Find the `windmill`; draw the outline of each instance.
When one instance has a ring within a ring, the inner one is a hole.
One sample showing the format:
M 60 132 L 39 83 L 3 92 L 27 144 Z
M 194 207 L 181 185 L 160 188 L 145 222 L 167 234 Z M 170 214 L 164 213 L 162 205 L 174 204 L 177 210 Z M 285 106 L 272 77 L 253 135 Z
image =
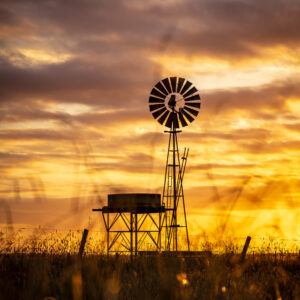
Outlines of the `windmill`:
M 198 91 L 192 83 L 184 78 L 176 77 L 170 77 L 162 80 L 157 83 L 151 91 L 149 99 L 149 105 L 150 111 L 155 119 L 162 125 L 170 129 L 164 133 L 169 133 L 169 137 L 167 157 L 165 171 L 163 194 L 163 204 L 165 207 L 165 212 L 161 225 L 165 230 L 165 250 L 168 251 L 172 250 L 177 252 L 178 248 L 178 228 L 185 228 L 187 244 L 189 251 L 189 240 L 185 206 L 183 187 L 183 179 L 185 171 L 189 149 L 185 148 L 181 160 L 179 156 L 177 133 L 183 132 L 179 128 L 188 126 L 198 115 L 200 107 L 200 96 Z M 184 216 L 184 225 L 178 225 L 177 211 L 180 204 L 182 204 Z
M 153 116 L 160 124 L 169 128 L 165 133 L 169 133 L 169 140 L 164 182 L 163 197 L 161 202 L 161 194 L 137 193 L 127 193 L 109 194 L 107 204 L 101 208 L 96 208 L 92 210 L 98 212 L 102 212 L 103 222 L 105 227 L 106 233 L 107 254 L 128 252 L 132 255 L 142 254 L 146 239 L 152 244 L 152 249 L 159 252 L 163 250 L 168 251 L 172 250 L 177 251 L 178 247 L 177 232 L 179 228 L 183 227 L 186 231 L 187 246 L 189 251 L 189 241 L 185 207 L 183 188 L 183 179 L 189 150 L 185 148 L 183 155 L 180 161 L 178 146 L 177 133 L 181 132 L 180 127 L 184 127 L 191 123 L 198 114 L 200 107 L 200 96 L 197 89 L 188 81 L 183 78 L 171 77 L 159 81 L 152 90 L 149 100 L 150 110 Z M 177 210 L 180 204 L 183 204 L 184 220 L 184 225 L 178 225 L 177 214 Z M 164 232 L 164 246 L 162 246 L 162 236 Z

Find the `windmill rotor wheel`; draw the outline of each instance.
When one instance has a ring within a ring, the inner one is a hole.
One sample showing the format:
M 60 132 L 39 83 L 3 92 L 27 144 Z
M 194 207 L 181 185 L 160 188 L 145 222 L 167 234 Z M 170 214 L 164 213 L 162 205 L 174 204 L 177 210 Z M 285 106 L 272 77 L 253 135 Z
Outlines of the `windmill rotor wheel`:
M 170 77 L 159 81 L 151 91 L 149 99 L 149 105 L 150 111 L 155 119 L 161 124 L 169 128 L 173 128 L 175 129 L 189 125 L 197 116 L 199 112 L 201 103 L 200 102 L 201 98 L 199 92 L 191 82 L 183 78 L 177 77 Z

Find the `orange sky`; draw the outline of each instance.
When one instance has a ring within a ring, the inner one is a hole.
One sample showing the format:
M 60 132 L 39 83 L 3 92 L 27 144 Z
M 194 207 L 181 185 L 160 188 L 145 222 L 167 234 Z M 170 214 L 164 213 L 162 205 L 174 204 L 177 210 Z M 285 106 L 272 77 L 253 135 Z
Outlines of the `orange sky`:
M 237 1 L 146 1 L 55 1 L 2 1 L 0 7 L 0 123 L 0 166 L 1 224 L 11 219 L 14 224 L 23 224 L 81 228 L 97 221 L 90 208 L 106 203 L 106 193 L 121 192 L 162 192 L 167 140 L 164 130 L 152 117 L 148 107 L 148 96 L 154 84 L 165 77 L 178 76 L 189 79 L 200 91 L 202 106 L 198 118 L 179 135 L 179 148 L 191 147 L 184 187 L 192 234 L 233 232 L 237 235 L 272 235 L 288 238 L 298 238 L 300 234 L 299 218 L 300 190 L 299 172 L 300 56 L 300 4 L 297 0 Z

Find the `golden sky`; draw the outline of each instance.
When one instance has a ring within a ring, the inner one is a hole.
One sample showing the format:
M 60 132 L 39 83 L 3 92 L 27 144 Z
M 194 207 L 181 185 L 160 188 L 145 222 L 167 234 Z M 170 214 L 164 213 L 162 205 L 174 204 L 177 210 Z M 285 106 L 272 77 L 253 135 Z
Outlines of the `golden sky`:
M 251 0 L 125 1 L 42 0 L 30 1 L 0 1 L 0 65 L 0 169 L 1 223 L 22 224 L 80 228 L 98 220 L 89 208 L 106 204 L 106 194 L 117 192 L 162 192 L 167 140 L 164 130 L 152 117 L 148 107 L 148 97 L 153 86 L 164 77 L 177 76 L 187 78 L 199 89 L 202 100 L 202 107 L 197 119 L 179 135 L 179 148 L 190 147 L 190 152 L 184 185 L 188 213 L 193 234 L 234 232 L 238 235 L 272 235 L 288 238 L 300 237 L 299 213 L 300 195 L 299 167 L 300 97 L 300 2 L 296 0 Z

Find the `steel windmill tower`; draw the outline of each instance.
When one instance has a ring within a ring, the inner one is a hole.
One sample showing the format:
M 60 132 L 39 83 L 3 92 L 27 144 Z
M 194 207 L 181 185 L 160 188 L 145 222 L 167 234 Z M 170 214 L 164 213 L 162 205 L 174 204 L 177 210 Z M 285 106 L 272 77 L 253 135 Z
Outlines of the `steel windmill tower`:
M 170 77 L 162 80 L 157 83 L 151 91 L 149 101 L 150 112 L 157 121 L 169 129 L 164 132 L 169 134 L 168 149 L 166 162 L 163 195 L 163 204 L 166 210 L 161 225 L 165 233 L 165 250 L 168 251 L 172 250 L 177 252 L 178 248 L 178 228 L 185 228 L 187 244 L 189 251 L 189 240 L 185 206 L 183 187 L 183 179 L 189 150 L 185 148 L 181 160 L 179 155 L 177 134 L 183 131 L 178 129 L 189 125 L 199 113 L 200 105 L 200 96 L 198 91 L 191 82 L 183 78 L 177 77 Z M 177 211 L 182 204 L 184 216 L 184 224 L 179 226 Z

